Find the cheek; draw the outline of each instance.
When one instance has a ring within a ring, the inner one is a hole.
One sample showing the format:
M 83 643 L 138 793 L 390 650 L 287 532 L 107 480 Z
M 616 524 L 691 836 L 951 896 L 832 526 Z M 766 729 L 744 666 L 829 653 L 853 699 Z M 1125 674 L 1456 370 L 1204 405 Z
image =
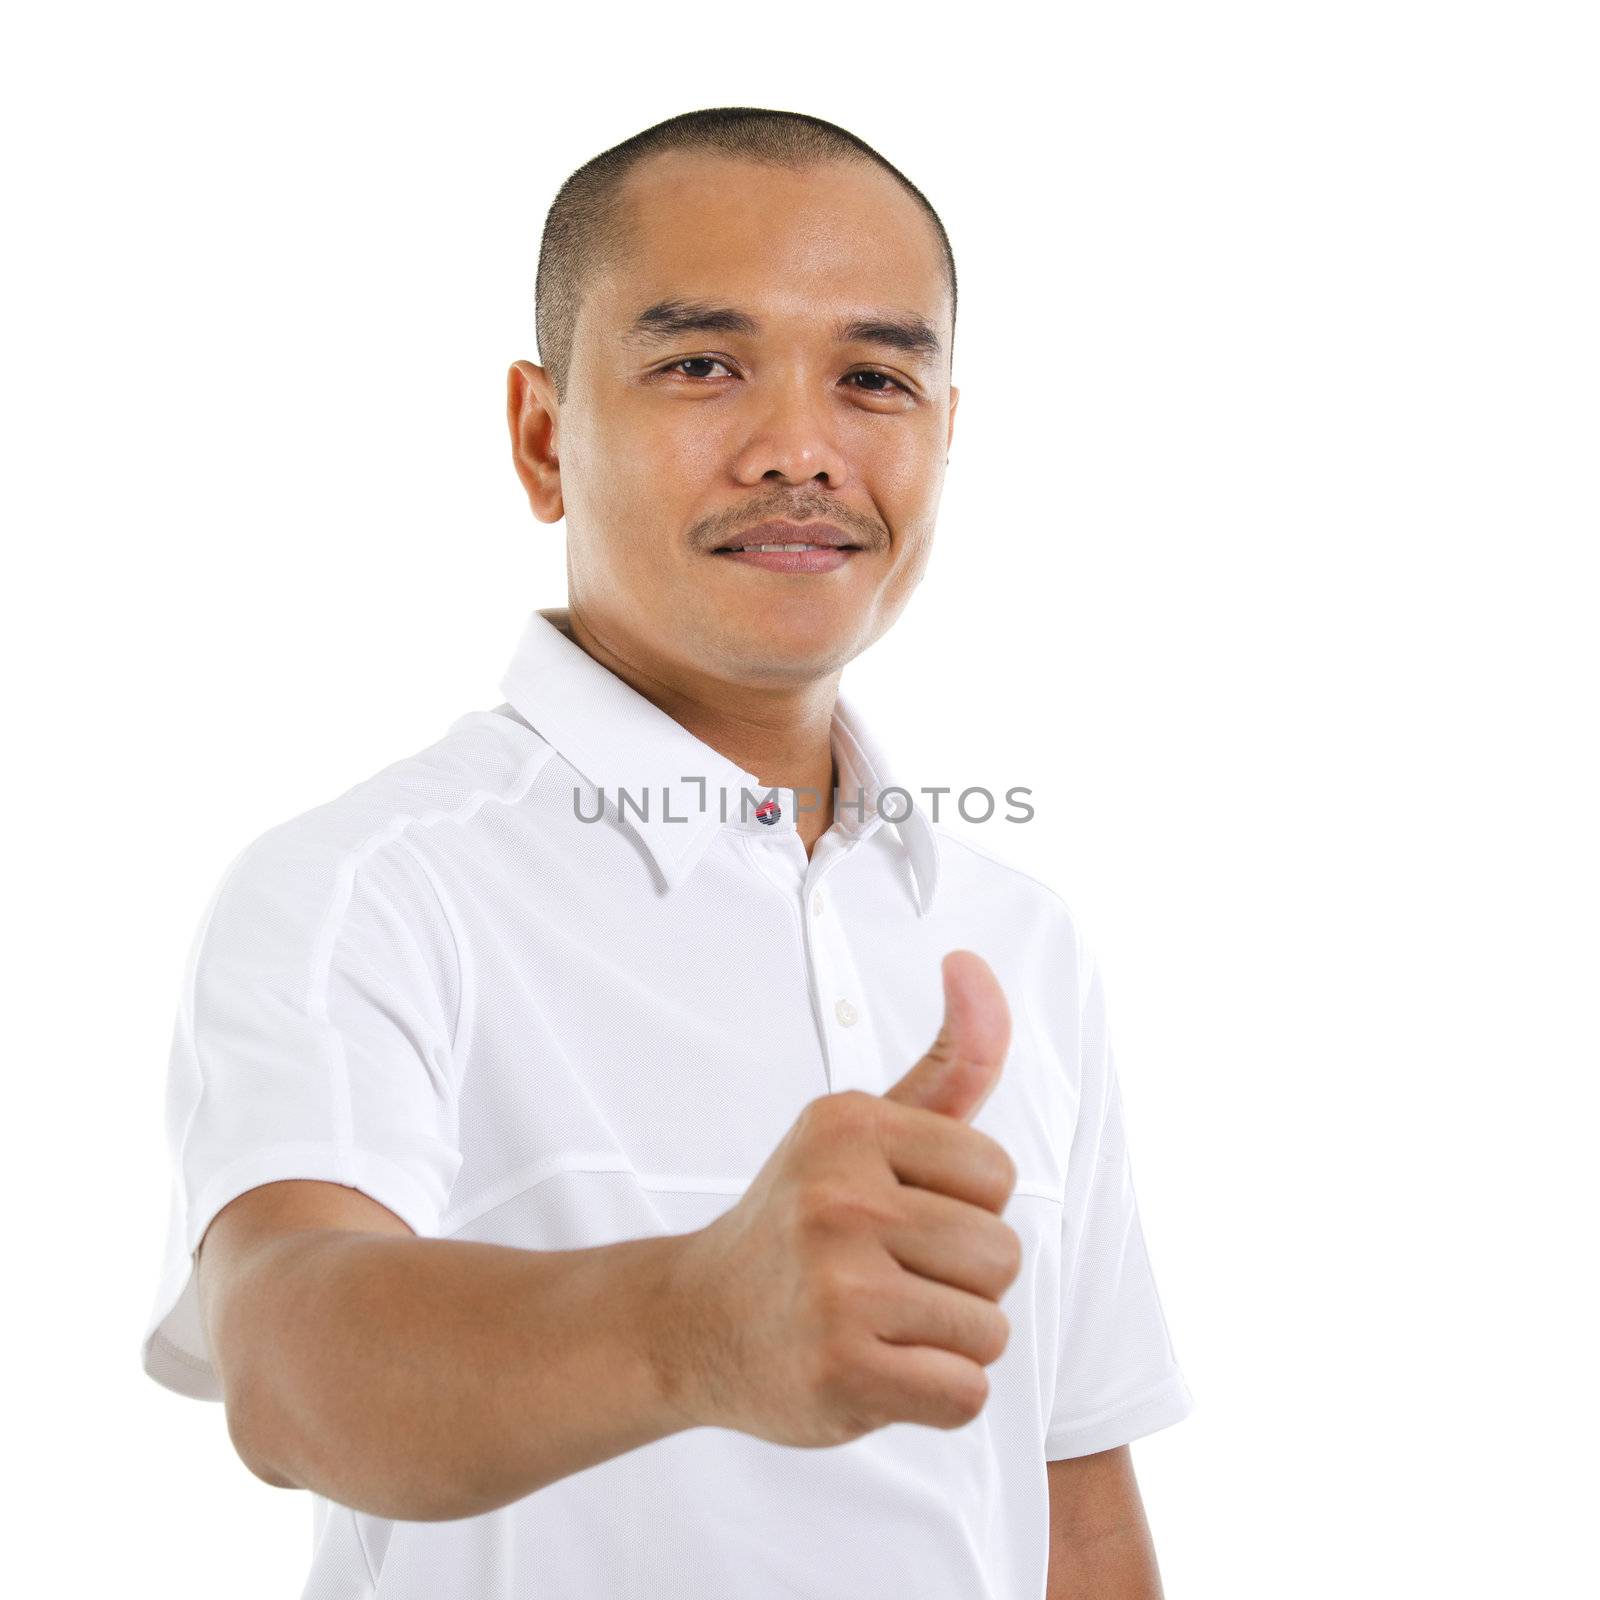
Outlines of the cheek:
M 690 499 L 685 488 L 692 480 L 670 438 L 613 424 L 588 436 L 575 469 L 575 492 L 566 494 L 570 522 L 607 547 L 618 558 L 637 564 L 659 564 L 666 560 L 683 535 Z
M 623 514 L 658 528 L 675 527 L 680 531 L 705 499 L 707 486 L 722 483 L 728 471 L 726 441 L 693 406 L 644 406 L 638 409 L 619 407 L 596 437 L 592 458 L 586 462 L 596 493 L 614 514 Z
M 903 606 L 925 575 L 931 552 L 932 540 L 919 533 L 908 539 L 886 595 L 886 605 L 896 611 Z
M 875 451 L 866 465 L 886 513 L 896 527 L 905 526 L 908 530 L 931 521 L 941 493 L 944 451 L 941 434 L 930 428 L 907 431 Z

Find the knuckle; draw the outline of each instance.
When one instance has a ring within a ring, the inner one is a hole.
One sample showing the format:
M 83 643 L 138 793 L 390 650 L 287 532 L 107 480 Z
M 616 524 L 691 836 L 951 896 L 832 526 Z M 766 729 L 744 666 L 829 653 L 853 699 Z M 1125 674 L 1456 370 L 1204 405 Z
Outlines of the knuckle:
M 1019 1175 L 1015 1161 L 1004 1147 L 996 1142 L 993 1147 L 993 1156 L 991 1170 L 992 1180 L 997 1190 L 1007 1197 L 1013 1192 Z
M 1009 1346 L 1011 1327 L 1010 1317 L 1004 1317 L 1000 1336 L 999 1355 L 1003 1355 Z
M 848 1399 L 850 1364 L 846 1354 L 844 1340 L 835 1329 L 826 1326 L 813 1345 L 814 1358 L 812 1364 L 811 1385 L 816 1394 L 836 1406 Z
M 1013 1227 L 1006 1227 L 1006 1283 L 1015 1283 L 1022 1271 L 1022 1235 Z
M 985 1202 L 990 1209 L 998 1210 L 1009 1200 L 1019 1176 L 1016 1164 L 1009 1152 L 999 1141 L 976 1130 L 966 1130 L 973 1136 L 967 1150 L 968 1170 L 983 1193 Z
M 803 1106 L 794 1126 L 802 1146 L 833 1151 L 870 1146 L 875 1139 L 881 1108 L 878 1098 L 860 1090 L 845 1090 L 812 1099 Z
M 1024 1264 L 1024 1251 L 1020 1236 L 1016 1230 L 1002 1223 L 1002 1230 L 997 1248 L 997 1266 L 1007 1286 L 1015 1282 Z
M 972 1366 L 962 1380 L 953 1385 L 948 1397 L 957 1419 L 951 1426 L 961 1426 L 975 1419 L 982 1411 L 989 1397 L 990 1385 L 988 1377 L 982 1366 Z
M 874 1225 L 876 1218 L 874 1207 L 861 1191 L 835 1179 L 814 1184 L 806 1190 L 801 1209 L 804 1228 L 814 1237 L 832 1239 L 853 1235 Z
M 844 1320 L 843 1311 L 848 1302 L 849 1290 L 840 1273 L 825 1267 L 819 1269 L 812 1278 L 810 1296 L 813 1315 L 821 1331 L 821 1342 L 825 1360 L 832 1362 L 837 1331 Z
M 816 1269 L 810 1284 L 811 1313 L 819 1333 L 819 1342 L 826 1360 L 835 1364 L 849 1361 L 845 1341 L 851 1336 L 863 1304 L 864 1290 L 853 1274 L 830 1264 Z
M 818 1340 L 811 1379 L 812 1391 L 822 1410 L 854 1438 L 879 1426 L 871 1397 L 863 1383 L 860 1365 L 853 1353 L 853 1345 L 840 1333 Z
M 986 1318 L 983 1333 L 983 1348 L 987 1353 L 982 1357 L 985 1365 L 999 1359 L 1008 1346 L 1010 1333 L 1010 1320 L 996 1307 L 992 1316 Z
M 872 1115 L 877 1099 L 860 1089 L 846 1089 L 821 1097 L 809 1104 L 823 1109 L 822 1114 L 832 1121 L 847 1127 L 864 1126 Z
M 806 1102 L 802 1107 L 795 1121 L 795 1128 L 799 1133 L 809 1136 L 814 1134 L 820 1126 L 825 1125 L 831 1113 L 830 1102 L 836 1097 L 830 1096 L 821 1096 Z

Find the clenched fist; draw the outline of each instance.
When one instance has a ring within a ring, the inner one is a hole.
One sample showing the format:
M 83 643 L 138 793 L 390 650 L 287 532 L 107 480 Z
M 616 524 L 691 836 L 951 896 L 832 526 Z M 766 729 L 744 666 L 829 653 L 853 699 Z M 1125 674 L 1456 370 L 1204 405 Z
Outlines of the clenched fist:
M 733 1428 L 779 1444 L 836 1446 L 897 1420 L 953 1429 L 975 1418 L 990 1392 L 985 1369 L 1007 1345 L 1010 1327 L 997 1302 L 1021 1270 L 1021 1240 L 1001 1216 L 1016 1183 L 1016 1166 L 1002 1145 L 967 1124 L 997 1083 L 1010 1036 L 1009 1009 L 994 973 L 975 952 L 957 950 L 942 961 L 944 1022 L 930 1050 L 881 1097 L 852 1089 L 810 1101 L 737 1203 L 705 1228 L 686 1235 L 674 1265 L 662 1365 L 687 1424 Z

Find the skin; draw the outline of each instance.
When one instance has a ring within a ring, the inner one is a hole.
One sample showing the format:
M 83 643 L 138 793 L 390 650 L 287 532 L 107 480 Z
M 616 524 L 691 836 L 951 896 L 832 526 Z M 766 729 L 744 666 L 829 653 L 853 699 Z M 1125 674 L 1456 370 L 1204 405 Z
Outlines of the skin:
M 1050 1515 L 1050 1542 L 1046 1600 L 1162 1600 L 1163 1592 L 1156 1556 L 1133 1467 L 1129 1445 L 1085 1456 L 1047 1462 Z
M 767 783 L 816 791 L 821 804 L 796 818 L 807 853 L 832 822 L 830 720 L 843 666 L 888 631 L 927 567 L 959 394 L 950 384 L 951 307 L 937 240 L 922 211 L 890 176 L 871 166 L 831 162 L 801 172 L 673 151 L 636 168 L 627 185 L 633 245 L 626 260 L 591 280 L 577 319 L 565 402 L 559 402 L 543 368 L 519 359 L 507 374 L 514 464 L 539 521 L 566 519 L 570 630 L 581 647 L 707 743 Z M 864 546 L 836 572 L 775 573 L 710 553 L 734 534 L 772 516 L 833 521 Z M 696 331 L 645 344 L 629 339 L 629 325 L 642 309 L 670 297 L 737 307 L 759 320 L 759 334 Z M 943 353 L 932 360 L 877 343 L 836 341 L 834 320 L 884 314 L 919 317 L 937 331 Z
M 626 181 L 630 247 L 589 280 L 577 318 L 564 400 L 540 365 L 518 359 L 508 371 L 507 411 L 515 468 L 539 522 L 567 521 L 568 633 L 584 650 L 697 737 L 768 784 L 813 791 L 820 802 L 795 820 L 807 854 L 833 821 L 830 724 L 843 667 L 891 628 L 926 571 L 960 392 L 950 384 L 953 313 L 939 240 L 923 211 L 890 175 L 870 164 L 828 161 L 797 172 L 702 152 L 666 152 L 640 165 Z M 1127 1448 L 1048 1465 L 1052 1524 L 1049 1600 L 1157 1600 L 1161 1591 Z M 713 553 L 738 532 L 770 517 L 834 522 L 863 547 L 835 572 L 803 574 L 770 571 Z M 663 301 L 703 302 L 747 313 L 754 329 L 688 329 L 643 341 L 633 329 L 640 312 Z M 932 355 L 879 339 L 839 338 L 845 321 L 918 320 L 938 335 Z

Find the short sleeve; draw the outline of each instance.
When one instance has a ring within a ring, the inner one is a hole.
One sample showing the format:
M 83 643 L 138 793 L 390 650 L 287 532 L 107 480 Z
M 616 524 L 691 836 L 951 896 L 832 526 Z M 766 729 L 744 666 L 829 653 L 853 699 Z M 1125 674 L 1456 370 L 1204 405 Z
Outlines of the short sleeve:
M 233 862 L 212 896 L 191 945 L 172 1041 L 166 1089 L 166 1139 L 170 1165 L 169 1219 L 160 1282 L 141 1347 L 147 1375 L 178 1393 L 210 1401 L 223 1398 L 200 1314 L 193 1260 L 209 1223 L 230 1200 L 256 1186 L 284 1179 L 316 1179 L 356 1188 L 396 1213 L 420 1236 L 437 1236 L 461 1159 L 456 1136 L 453 1043 L 461 996 L 459 953 L 422 860 L 402 837 L 345 849 L 299 818 L 261 836 Z
M 1080 1008 L 1080 1056 L 1082 1084 L 1077 1123 L 1069 1149 L 1062 1221 L 1060 1311 L 1055 1390 L 1045 1438 L 1047 1460 L 1086 1455 L 1124 1444 L 1174 1423 L 1192 1411 L 1193 1402 L 1175 1358 L 1142 1233 L 1124 1131 L 1121 1097 L 1106 1025 L 1104 992 L 1098 969 L 1086 961 L 1088 976 Z

